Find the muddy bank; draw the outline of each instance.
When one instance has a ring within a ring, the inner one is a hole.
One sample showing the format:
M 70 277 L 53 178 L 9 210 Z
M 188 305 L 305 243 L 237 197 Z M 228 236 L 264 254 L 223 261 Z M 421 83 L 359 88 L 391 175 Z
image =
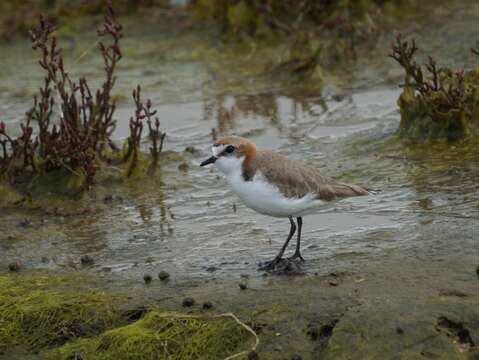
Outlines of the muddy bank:
M 394 257 L 379 263 L 358 263 L 353 269 L 337 271 L 324 276 L 312 274 L 287 277 L 270 276 L 252 277 L 242 276 L 229 280 L 196 281 L 185 286 L 177 283 L 173 276 L 166 281 L 155 278 L 147 284 L 140 280 L 127 282 L 111 276 L 106 281 L 89 280 L 79 273 L 71 275 L 55 275 L 44 272 L 43 277 L 26 273 L 21 276 L 2 276 L 2 280 L 14 281 L 8 286 L 2 286 L 2 298 L 8 300 L 9 294 L 24 287 L 29 289 L 30 295 L 16 304 L 19 325 L 3 315 L 11 313 L 3 305 L 1 312 L 4 329 L 25 329 L 6 337 L 14 340 L 18 347 L 2 348 L 3 358 L 29 358 L 25 345 L 49 358 L 62 359 L 73 353 L 88 354 L 95 349 L 102 349 L 94 358 L 107 358 L 111 355 L 106 344 L 117 341 L 120 347 L 126 347 L 128 340 L 142 348 L 129 347 L 130 351 L 137 351 L 137 358 L 149 358 L 149 346 L 155 347 L 154 332 L 162 322 L 159 311 L 177 315 L 186 314 L 204 316 L 210 321 L 213 315 L 232 312 L 255 331 L 261 340 L 257 352 L 260 359 L 293 359 L 295 355 L 303 359 L 355 359 L 404 358 L 472 359 L 478 355 L 479 327 L 477 323 L 479 305 L 478 278 L 476 272 L 478 253 L 472 253 L 468 256 L 439 258 L 428 261 L 412 256 L 402 258 Z M 234 321 L 219 324 L 217 335 L 213 329 L 205 340 L 226 347 L 232 352 L 250 348 L 254 342 Z M 31 327 L 28 321 L 41 321 L 43 315 L 50 317 L 51 321 L 37 327 Z M 219 352 L 207 352 L 197 358 L 223 359 Z M 92 313 L 94 307 L 96 323 L 90 322 L 85 314 Z M 118 359 L 129 358 L 125 348 L 123 352 L 115 353 Z M 231 331 L 231 341 L 224 342 L 227 332 L 225 326 Z M 60 325 L 48 329 L 48 324 L 54 324 L 57 318 Z M 195 332 L 186 322 L 184 331 Z M 50 330 L 37 341 L 39 332 Z M 49 290 L 49 298 L 42 297 L 45 290 Z M 69 316 L 83 314 L 73 321 Z M 186 297 L 195 300 L 187 304 Z M 247 286 L 239 288 L 239 282 Z
M 312 274 L 293 277 L 240 277 L 228 282 L 220 279 L 194 283 L 187 287 L 154 281 L 147 288 L 137 283 L 134 289 L 152 302 L 174 309 L 180 309 L 182 297 L 195 298 L 197 304 L 191 308 L 199 312 L 202 302 L 211 301 L 214 312 L 232 311 L 246 321 L 258 332 L 261 342 L 258 352 L 261 359 L 292 359 L 294 355 L 300 355 L 302 359 L 356 359 L 405 358 L 473 359 L 477 354 L 477 342 L 479 338 L 479 328 L 477 322 L 479 299 L 477 284 L 478 278 L 475 271 L 478 253 L 474 251 L 468 256 L 440 257 L 426 261 L 418 256 L 391 257 L 378 263 L 358 262 L 351 270 L 337 268 L 336 272 L 323 276 Z M 242 290 L 237 283 L 246 283 L 247 289 Z

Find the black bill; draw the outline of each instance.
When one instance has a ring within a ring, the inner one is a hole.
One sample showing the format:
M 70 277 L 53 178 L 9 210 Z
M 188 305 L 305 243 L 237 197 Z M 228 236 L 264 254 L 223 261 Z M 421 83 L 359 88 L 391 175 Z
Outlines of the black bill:
M 201 167 L 205 166 L 209 164 L 216 163 L 214 162 L 218 159 L 214 156 L 211 156 L 211 157 L 207 159 L 200 164 Z

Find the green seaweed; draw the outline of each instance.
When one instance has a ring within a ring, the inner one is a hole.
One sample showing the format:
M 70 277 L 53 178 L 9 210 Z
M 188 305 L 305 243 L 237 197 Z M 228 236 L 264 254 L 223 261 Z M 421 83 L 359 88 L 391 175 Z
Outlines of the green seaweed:
M 85 280 L 73 275 L 10 275 L 0 276 L 0 352 L 6 352 L 18 348 L 28 351 L 35 351 L 42 348 L 62 344 L 71 339 L 79 337 L 92 336 L 116 325 L 124 323 L 118 304 L 120 301 L 95 288 L 82 288 L 79 283 L 85 284 Z
M 215 316 L 188 315 L 155 309 L 148 312 L 141 318 L 133 323 L 123 297 L 106 293 L 100 290 L 91 279 L 69 274 L 59 275 L 48 273 L 37 275 L 25 273 L 0 276 L 0 355 L 22 355 L 26 357 L 30 354 L 37 353 L 48 359 L 164 359 L 209 359 L 224 358 L 251 345 L 251 335 L 235 317 L 228 314 Z
M 248 333 L 232 319 L 219 318 L 213 319 L 191 317 L 174 313 L 166 313 L 154 310 L 150 312 L 141 319 L 132 324 L 105 332 L 99 336 L 91 339 L 84 339 L 67 344 L 50 352 L 47 358 L 54 360 L 78 358 L 103 360 L 116 359 L 215 359 L 220 359 L 232 354 L 238 347 L 248 341 Z

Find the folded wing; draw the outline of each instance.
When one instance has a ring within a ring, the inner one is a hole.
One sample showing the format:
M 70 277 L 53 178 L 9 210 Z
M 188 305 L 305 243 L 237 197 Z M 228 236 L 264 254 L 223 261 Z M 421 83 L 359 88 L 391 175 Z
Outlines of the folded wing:
M 321 175 L 318 170 L 299 161 L 291 160 L 280 154 L 268 151 L 262 151 L 257 153 L 255 158 L 248 168 L 244 173 L 245 179 L 251 178 L 259 172 L 263 176 L 270 182 L 276 185 L 282 194 L 291 198 L 300 198 L 310 193 L 315 194 L 318 199 L 325 201 L 331 201 L 336 199 L 355 196 L 368 195 L 369 191 L 365 188 L 357 185 L 348 184 L 339 182 L 331 178 Z

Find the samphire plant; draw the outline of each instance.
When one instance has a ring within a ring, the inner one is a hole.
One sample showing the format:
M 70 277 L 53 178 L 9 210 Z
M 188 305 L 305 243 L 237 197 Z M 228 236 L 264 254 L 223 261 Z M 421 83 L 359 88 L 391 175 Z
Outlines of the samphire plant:
M 418 49 L 414 40 L 405 42 L 399 34 L 392 46 L 392 52 L 390 56 L 400 64 L 405 71 L 405 83 L 401 85 L 403 87 L 403 91 L 398 100 L 401 116 L 399 131 L 400 135 L 415 139 L 440 140 L 454 141 L 479 137 L 479 70 L 466 71 L 462 70 L 456 71 L 438 66 L 436 61 L 432 57 L 428 57 L 428 61 L 423 65 L 418 64 L 414 59 L 416 53 Z
M 160 130 L 160 123 L 150 101 L 142 102 L 140 85 L 132 91 L 136 110 L 130 121 L 130 134 L 122 150 L 111 140 L 117 121 L 114 116 L 116 108 L 115 100 L 111 94 L 116 81 L 115 71 L 122 56 L 120 41 L 123 35 L 123 30 L 116 18 L 112 7 L 108 5 L 102 28 L 97 32 L 100 38 L 99 49 L 104 61 L 105 79 L 103 83 L 96 91 L 92 90 L 84 76 L 75 82 L 65 69 L 62 51 L 58 46 L 53 24 L 45 18 L 41 16 L 38 26 L 31 31 L 32 48 L 40 53 L 39 65 L 45 73 L 44 83 L 21 124 L 21 134 L 15 138 L 9 135 L 5 123 L 0 121 L 0 177 L 17 187 L 27 189 L 34 184 L 43 180 L 64 184 L 68 193 L 81 191 L 93 184 L 97 171 L 106 165 L 116 165 L 125 164 L 127 177 L 138 172 L 140 158 L 140 145 L 144 128 L 148 129 L 148 138 L 151 142 L 149 172 L 153 172 L 158 165 L 166 134 Z

